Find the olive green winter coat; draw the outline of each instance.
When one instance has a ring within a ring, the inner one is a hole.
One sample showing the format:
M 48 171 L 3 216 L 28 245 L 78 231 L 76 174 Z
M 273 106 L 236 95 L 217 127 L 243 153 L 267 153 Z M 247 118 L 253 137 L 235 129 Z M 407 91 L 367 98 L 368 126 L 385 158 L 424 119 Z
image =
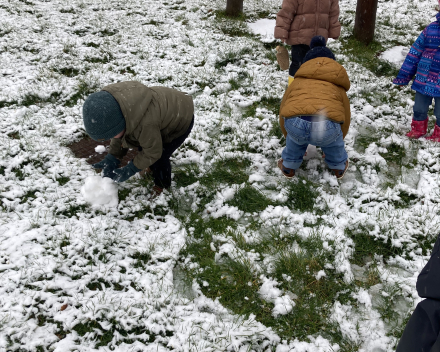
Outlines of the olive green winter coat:
M 143 148 L 132 161 L 138 169 L 144 169 L 152 165 L 162 156 L 163 144 L 169 143 L 184 134 L 188 129 L 194 114 L 194 107 L 192 97 L 173 89 L 164 87 L 148 87 L 136 81 L 129 81 L 108 85 L 102 89 L 113 96 L 119 104 L 126 122 L 126 130 L 123 137 L 111 140 L 109 153 L 119 158 L 125 156 L 129 148 Z

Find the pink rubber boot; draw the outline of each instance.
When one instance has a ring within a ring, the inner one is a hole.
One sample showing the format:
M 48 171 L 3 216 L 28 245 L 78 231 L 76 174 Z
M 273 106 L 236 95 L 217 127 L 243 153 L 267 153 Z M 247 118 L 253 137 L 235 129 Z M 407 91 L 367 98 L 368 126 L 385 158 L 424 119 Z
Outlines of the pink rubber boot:
M 432 141 L 439 142 L 440 142 L 440 128 L 436 123 L 433 134 L 430 136 L 425 139 Z
M 427 117 L 425 120 L 421 121 L 412 120 L 411 127 L 411 131 L 406 134 L 407 137 L 417 139 L 423 136 L 427 133 L 428 119 Z

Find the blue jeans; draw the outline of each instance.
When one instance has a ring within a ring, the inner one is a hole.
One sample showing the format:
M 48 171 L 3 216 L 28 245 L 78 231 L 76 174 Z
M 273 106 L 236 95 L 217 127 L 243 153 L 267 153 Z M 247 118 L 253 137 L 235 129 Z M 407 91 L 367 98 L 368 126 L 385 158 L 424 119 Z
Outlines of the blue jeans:
M 286 140 L 286 146 L 282 153 L 283 165 L 288 168 L 293 169 L 298 169 L 303 161 L 303 157 L 309 144 L 321 147 L 325 155 L 325 161 L 330 169 L 344 170 L 348 156 L 345 149 L 345 145 L 343 139 L 343 135 L 340 124 L 327 120 L 319 122 L 309 122 L 296 117 L 285 119 L 285 128 L 288 134 Z
M 427 119 L 427 115 L 429 110 L 429 106 L 431 105 L 433 99 L 435 100 L 434 113 L 436 117 L 436 124 L 440 126 L 440 97 L 436 97 L 434 98 L 430 96 L 422 94 L 423 93 L 416 92 L 415 99 L 415 103 L 413 108 L 414 116 L 414 120 L 419 121 L 423 121 Z

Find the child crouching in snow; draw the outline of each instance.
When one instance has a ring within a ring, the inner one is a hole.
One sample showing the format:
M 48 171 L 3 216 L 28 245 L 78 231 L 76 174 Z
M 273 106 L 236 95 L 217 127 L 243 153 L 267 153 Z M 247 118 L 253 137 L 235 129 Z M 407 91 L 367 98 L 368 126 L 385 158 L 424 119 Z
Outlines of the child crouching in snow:
M 434 114 L 436 117 L 436 123 L 433 134 L 425 139 L 433 141 L 440 142 L 440 52 L 439 48 L 440 44 L 440 12 L 436 16 L 437 20 L 426 27 L 412 46 L 399 72 L 398 76 L 394 79 L 393 83 L 400 86 L 407 85 L 415 75 L 415 78 L 411 88 L 416 91 L 415 102 L 413 109 L 414 114 L 411 126 L 411 131 L 406 134 L 410 138 L 419 138 L 427 134 L 428 118 L 427 114 L 433 99 L 435 100 Z
M 294 81 L 290 84 L 285 93 L 280 106 L 280 125 L 286 140 L 286 146 L 282 153 L 282 158 L 277 163 L 284 176 L 290 178 L 295 175 L 295 170 L 299 168 L 303 160 L 308 144 L 320 146 L 325 155 L 325 162 L 339 180 L 343 177 L 348 167 L 348 156 L 345 149 L 344 138 L 348 131 L 351 117 L 349 101 L 346 92 L 350 87 L 350 82 L 346 71 L 343 66 L 336 62 L 333 53 L 326 46 L 326 39 L 321 36 L 315 36 L 310 43 L 311 50 L 307 53 L 301 66 L 295 75 Z
M 146 170 L 153 175 L 155 185 L 153 189 L 153 195 L 160 194 L 166 188 L 171 187 L 171 171 L 170 156 L 181 145 L 191 132 L 194 122 L 194 109 L 192 97 L 171 88 L 159 87 L 148 87 L 138 82 L 129 81 L 108 85 L 99 92 L 91 94 L 84 103 L 83 110 L 83 118 L 85 129 L 91 138 L 98 141 L 111 140 L 109 152 L 101 162 L 93 165 L 94 168 L 103 169 L 103 176 L 111 178 L 117 182 L 123 182 L 142 170 Z M 136 148 L 140 152 L 125 167 L 119 168 L 121 160 L 127 153 L 129 148 Z

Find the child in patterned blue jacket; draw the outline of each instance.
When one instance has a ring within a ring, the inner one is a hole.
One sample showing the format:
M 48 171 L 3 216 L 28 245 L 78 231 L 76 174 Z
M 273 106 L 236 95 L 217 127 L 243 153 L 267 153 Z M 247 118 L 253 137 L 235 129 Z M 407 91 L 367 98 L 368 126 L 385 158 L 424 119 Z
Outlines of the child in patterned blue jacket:
M 433 99 L 435 100 L 434 114 L 437 118 L 433 134 L 425 139 L 433 141 L 440 142 L 440 38 L 440 12 L 436 16 L 437 20 L 426 27 L 412 46 L 397 76 L 392 83 L 399 85 L 407 85 L 415 75 L 415 78 L 411 88 L 416 91 L 415 102 L 413 109 L 414 113 L 411 125 L 411 131 L 406 134 L 409 138 L 419 138 L 427 134 L 428 118 L 427 114 Z

